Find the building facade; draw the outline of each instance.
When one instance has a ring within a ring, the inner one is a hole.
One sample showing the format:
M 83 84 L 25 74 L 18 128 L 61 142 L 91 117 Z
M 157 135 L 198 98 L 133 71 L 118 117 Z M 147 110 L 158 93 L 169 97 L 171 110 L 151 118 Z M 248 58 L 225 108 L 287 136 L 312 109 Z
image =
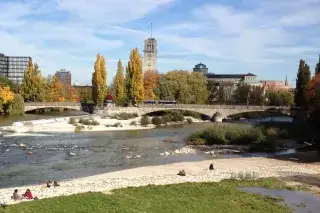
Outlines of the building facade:
M 71 75 L 70 71 L 68 71 L 65 69 L 61 69 L 61 70 L 56 72 L 55 75 L 55 77 L 59 79 L 61 83 L 65 86 L 71 86 Z
M 157 70 L 157 42 L 155 38 L 149 38 L 144 41 L 144 50 L 143 67 L 143 71 L 152 70 Z
M 202 75 L 207 75 L 208 73 L 208 68 L 206 67 L 207 66 L 201 63 L 198 64 L 194 66 L 196 67 L 193 68 L 193 72 L 198 72 L 204 74 Z
M 0 75 L 6 76 L 7 78 L 15 84 L 19 84 L 22 82 L 25 70 L 26 72 L 27 70 L 28 64 L 30 57 L 20 56 L 5 56 L 4 54 L 0 54 Z

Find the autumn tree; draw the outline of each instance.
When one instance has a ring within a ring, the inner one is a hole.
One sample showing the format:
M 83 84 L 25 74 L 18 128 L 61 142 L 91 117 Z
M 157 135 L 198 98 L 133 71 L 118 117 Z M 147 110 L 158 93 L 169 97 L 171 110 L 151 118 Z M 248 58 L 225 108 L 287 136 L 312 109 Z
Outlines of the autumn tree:
M 103 105 L 106 95 L 106 89 L 107 91 L 106 82 L 106 64 L 105 59 L 104 57 L 97 54 L 96 59 L 94 66 L 94 71 L 92 75 L 92 98 L 95 104 L 99 105 Z
M 53 76 L 55 77 L 48 76 L 48 77 L 46 80 L 46 101 L 51 102 L 63 102 L 65 99 L 65 92 L 64 87 L 60 80 L 57 77 Z
M 66 85 L 65 88 L 65 99 L 71 102 L 80 102 L 80 95 L 77 89 L 69 85 Z
M 20 87 L 20 93 L 24 98 L 24 100 L 26 100 L 34 102 L 40 102 L 44 100 L 44 91 L 45 93 L 44 87 L 45 87 L 44 83 L 44 79 L 41 75 L 41 73 L 37 64 L 33 65 L 32 60 L 30 57 L 28 64 L 28 67 L 26 72 L 24 73 L 24 77 L 22 83 Z
M 117 71 L 113 84 L 113 89 L 115 102 L 119 104 L 123 102 L 125 97 L 125 88 L 124 81 L 123 68 L 121 60 L 119 60 L 117 66 Z
M 156 100 L 159 98 L 157 97 L 156 96 L 154 92 L 154 89 L 158 87 L 159 79 L 159 75 L 157 71 L 155 70 L 148 70 L 144 72 L 144 90 L 145 100 Z
M 141 57 L 137 48 L 136 48 L 131 51 L 130 58 L 127 69 L 128 73 L 127 77 L 126 75 L 128 86 L 127 84 L 128 96 L 134 103 L 139 103 L 143 101 L 144 99 L 143 77 L 142 70 L 142 61 Z
M 10 88 L 8 87 L 4 87 L 0 86 L 0 113 L 5 113 L 6 109 L 9 103 L 13 102 L 14 98 L 14 93 L 10 91 Z
M 307 107 L 308 103 L 308 99 L 307 95 L 308 85 L 310 81 L 310 75 L 311 75 L 310 71 L 310 67 L 306 64 L 304 60 L 300 60 L 299 69 L 297 74 L 296 87 L 294 101 L 296 105 L 296 106 L 303 107 Z

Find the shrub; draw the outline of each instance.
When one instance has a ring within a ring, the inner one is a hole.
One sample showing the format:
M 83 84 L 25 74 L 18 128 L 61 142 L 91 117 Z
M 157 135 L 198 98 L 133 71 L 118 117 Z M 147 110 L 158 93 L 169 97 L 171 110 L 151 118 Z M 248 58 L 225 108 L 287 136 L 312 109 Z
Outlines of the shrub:
M 79 123 L 85 125 L 87 125 L 96 126 L 101 124 L 97 121 L 91 118 L 89 119 L 80 118 Z
M 140 122 L 142 126 L 146 126 L 151 123 L 150 122 L 150 121 L 148 117 L 147 116 L 143 116 L 140 121 Z
M 155 116 L 157 117 L 153 117 L 151 121 L 151 123 L 157 126 L 158 127 L 160 127 L 162 123 L 162 121 L 159 117 Z
M 120 122 L 118 122 L 116 123 L 111 127 L 121 127 L 122 126 Z
M 180 122 L 184 121 L 184 116 L 179 112 L 173 112 L 172 115 L 172 121 L 175 122 Z
M 135 126 L 137 126 L 137 122 L 136 121 L 132 121 L 130 124 L 130 125 Z
M 192 122 L 194 121 L 190 118 L 188 118 L 186 119 L 188 124 L 194 123 Z
M 69 122 L 67 123 L 74 125 L 78 124 L 77 123 L 76 119 L 74 118 L 69 118 Z
M 83 126 L 76 126 L 75 128 L 75 132 L 80 132 L 86 128 Z
M 131 113 L 121 112 L 123 113 L 116 114 L 112 116 L 111 117 L 111 118 L 119 120 L 127 120 L 138 117 L 138 114 L 136 113 Z
M 171 114 L 167 114 L 163 116 L 162 117 L 162 121 L 163 123 L 167 123 L 172 121 L 172 115 Z

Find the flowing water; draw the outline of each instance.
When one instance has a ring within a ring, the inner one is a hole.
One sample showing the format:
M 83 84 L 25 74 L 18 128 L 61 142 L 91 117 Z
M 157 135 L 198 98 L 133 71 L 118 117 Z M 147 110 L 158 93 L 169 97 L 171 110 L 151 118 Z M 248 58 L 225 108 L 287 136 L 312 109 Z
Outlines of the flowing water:
M 61 180 L 98 174 L 123 169 L 149 165 L 155 165 L 186 161 L 190 161 L 203 160 L 213 158 L 203 153 L 195 155 L 180 155 L 160 156 L 164 151 L 172 152 L 176 149 L 185 146 L 183 139 L 191 132 L 206 128 L 213 124 L 207 123 L 199 123 L 176 127 L 170 127 L 157 129 L 143 130 L 119 131 L 70 133 L 59 134 L 45 133 L 18 133 L 11 135 L 4 136 L 0 141 L 0 187 L 4 187 L 47 182 L 48 179 L 55 178 Z M 167 138 L 173 138 L 179 142 L 173 143 L 164 143 L 163 140 Z M 20 143 L 26 144 L 26 148 L 22 150 L 19 146 Z M 28 152 L 33 152 L 29 156 Z
M 313 194 L 309 192 L 297 191 L 280 190 L 261 188 L 255 187 L 251 187 L 253 188 L 242 188 L 241 190 L 251 193 L 254 193 L 267 196 L 271 196 L 277 198 L 282 198 L 284 204 L 293 209 L 295 213 L 318 213 L 320 208 L 320 197 Z

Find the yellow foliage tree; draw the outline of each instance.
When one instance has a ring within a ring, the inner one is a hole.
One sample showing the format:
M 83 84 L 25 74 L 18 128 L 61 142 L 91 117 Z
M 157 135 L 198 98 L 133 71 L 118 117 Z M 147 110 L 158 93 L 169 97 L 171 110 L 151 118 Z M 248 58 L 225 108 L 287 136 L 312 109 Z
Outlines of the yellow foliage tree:
M 3 110 L 3 106 L 12 102 L 13 102 L 14 98 L 14 96 L 13 92 L 11 92 L 9 87 L 4 87 L 0 86 L 0 111 L 2 114 Z
M 47 87 L 46 96 L 46 101 L 51 102 L 62 102 L 65 100 L 64 97 L 64 87 L 63 85 L 58 78 L 54 77 L 53 78 L 49 77 L 48 76 L 47 83 Z
M 94 103 L 99 105 L 103 105 L 104 99 L 105 101 L 107 87 L 106 86 L 106 64 L 105 59 L 104 57 L 97 54 L 96 59 L 94 66 L 94 71 L 92 75 L 92 96 Z
M 118 61 L 117 72 L 113 83 L 114 91 L 114 98 L 117 104 L 123 101 L 125 93 L 124 92 L 124 82 L 123 67 L 121 61 L 121 60 Z
M 131 94 L 128 95 L 128 97 L 132 97 L 131 98 L 134 103 L 139 103 L 143 101 L 144 99 L 143 77 L 142 70 L 142 62 L 141 57 L 137 48 L 136 48 L 132 50 L 130 55 L 130 59 L 128 63 L 129 82 L 128 89 L 127 89 Z
M 80 95 L 78 90 L 73 87 L 72 87 L 68 85 L 67 85 L 65 89 L 66 91 L 66 99 L 71 102 L 80 102 Z
M 144 72 L 144 95 L 145 100 L 157 100 L 158 98 L 154 93 L 154 89 L 158 87 L 159 77 L 159 75 L 157 71 L 155 70 L 148 70 Z

